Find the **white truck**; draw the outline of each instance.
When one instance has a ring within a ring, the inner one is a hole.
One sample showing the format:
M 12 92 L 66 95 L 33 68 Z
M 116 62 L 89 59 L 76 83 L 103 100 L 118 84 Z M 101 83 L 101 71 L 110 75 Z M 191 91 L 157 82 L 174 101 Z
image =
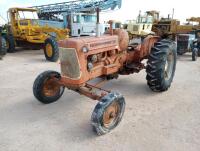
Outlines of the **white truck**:
M 72 37 L 87 36 L 95 36 L 96 34 L 96 26 L 97 18 L 96 14 L 80 13 L 71 13 L 73 14 L 65 15 L 64 16 L 64 26 L 69 29 Z M 103 24 L 105 23 L 101 24 L 100 25 L 100 34 L 102 34 L 109 28 L 109 24 Z
M 96 34 L 96 24 L 97 18 L 96 14 L 84 13 L 73 13 L 71 14 L 62 14 L 63 20 L 64 21 L 57 21 L 43 20 L 39 20 L 39 24 L 42 26 L 48 25 L 48 26 L 56 28 L 68 28 L 70 31 L 70 36 L 74 37 L 87 36 L 95 36 Z M 109 28 L 109 24 L 105 23 L 100 23 L 100 34 L 102 34 Z

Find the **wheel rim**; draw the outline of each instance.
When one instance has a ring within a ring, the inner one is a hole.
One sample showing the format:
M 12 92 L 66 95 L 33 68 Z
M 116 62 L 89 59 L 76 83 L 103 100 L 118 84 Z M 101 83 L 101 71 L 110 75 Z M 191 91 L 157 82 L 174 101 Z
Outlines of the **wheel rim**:
M 53 53 L 53 49 L 51 45 L 52 44 L 47 44 L 46 47 L 46 53 L 48 57 L 52 57 Z
M 10 46 L 8 41 L 6 39 L 6 48 L 9 49 L 9 45 Z
M 170 51 L 167 57 L 167 59 L 165 65 L 165 74 L 164 72 L 165 76 L 164 74 L 166 80 L 169 80 L 171 77 L 173 72 L 174 60 L 174 55 L 172 51 Z
M 118 118 L 120 111 L 120 105 L 116 102 L 114 102 L 106 108 L 103 114 L 103 123 L 104 127 L 108 128 L 114 125 L 116 121 Z
M 43 85 L 43 94 L 48 97 L 52 97 L 57 95 L 58 94 L 60 90 L 60 86 L 54 79 L 50 78 L 46 80 L 45 81 Z

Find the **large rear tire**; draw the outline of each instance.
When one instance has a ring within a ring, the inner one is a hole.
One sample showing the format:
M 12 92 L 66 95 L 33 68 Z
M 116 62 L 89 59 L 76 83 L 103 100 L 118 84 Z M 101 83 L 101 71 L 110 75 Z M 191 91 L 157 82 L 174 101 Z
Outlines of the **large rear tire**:
M 193 49 L 192 50 L 192 61 L 196 61 L 198 56 L 198 50 L 199 49 L 195 48 Z
M 36 79 L 33 85 L 33 93 L 34 95 L 38 100 L 39 101 L 45 104 L 53 103 L 54 102 L 58 100 L 62 95 L 64 91 L 65 87 L 59 84 L 58 81 L 60 78 L 61 77 L 60 73 L 59 73 L 55 71 L 46 71 L 42 73 L 36 78 Z
M 0 41 L 1 42 L 0 45 L 0 59 L 1 59 L 6 55 L 7 51 L 6 45 L 6 41 L 5 37 L 1 36 L 0 35 L 1 40 Z
M 44 48 L 44 52 L 46 59 L 47 60 L 53 62 L 54 62 L 58 61 L 59 57 L 59 50 L 57 42 L 54 38 L 50 37 L 46 39 Z
M 12 53 L 15 52 L 15 41 L 13 35 L 4 35 L 2 36 L 6 39 L 6 43 L 7 51 L 8 53 Z
M 200 49 L 198 49 L 198 57 L 200 57 Z
M 169 40 L 164 39 L 160 41 L 156 43 L 155 43 L 154 47 L 151 50 L 151 52 L 148 58 L 147 66 L 146 71 L 147 75 L 146 77 L 148 86 L 149 86 L 152 91 L 160 92 L 168 90 L 168 89 L 171 85 L 175 73 L 176 65 L 177 52 L 176 51 L 176 43 L 170 40 Z

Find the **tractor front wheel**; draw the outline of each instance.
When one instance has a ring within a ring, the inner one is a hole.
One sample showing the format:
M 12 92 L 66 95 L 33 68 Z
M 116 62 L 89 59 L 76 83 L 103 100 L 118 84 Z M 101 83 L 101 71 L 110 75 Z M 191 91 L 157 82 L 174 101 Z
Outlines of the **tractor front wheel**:
M 146 70 L 147 74 L 146 79 L 147 79 L 147 83 L 151 90 L 158 92 L 166 91 L 171 85 L 175 73 L 176 65 L 177 52 L 176 51 L 176 44 L 172 41 L 164 39 L 160 41 L 156 43 L 155 43 L 154 47 L 151 50 L 151 52 L 148 58 Z
M 13 35 L 3 35 L 4 39 L 5 37 L 6 43 L 6 48 L 8 53 L 12 53 L 15 52 L 15 41 Z
M 58 82 L 61 76 L 60 73 L 59 73 L 55 71 L 46 71 L 42 73 L 36 78 L 36 79 L 33 86 L 33 93 L 36 98 L 41 102 L 45 104 L 53 103 L 54 102 L 58 100 L 62 95 L 64 91 L 65 87 L 59 84 Z
M 59 57 L 59 51 L 57 42 L 54 38 L 50 37 L 51 38 L 47 38 L 45 42 L 44 51 L 44 55 L 45 53 L 46 60 L 53 62 L 54 62 L 58 61 Z
M 98 135 L 103 135 L 109 132 L 117 126 L 120 122 L 123 116 L 125 108 L 125 102 L 124 98 L 121 94 L 117 93 L 109 93 L 108 95 L 104 96 L 96 106 L 93 112 L 91 119 L 93 129 L 97 134 Z

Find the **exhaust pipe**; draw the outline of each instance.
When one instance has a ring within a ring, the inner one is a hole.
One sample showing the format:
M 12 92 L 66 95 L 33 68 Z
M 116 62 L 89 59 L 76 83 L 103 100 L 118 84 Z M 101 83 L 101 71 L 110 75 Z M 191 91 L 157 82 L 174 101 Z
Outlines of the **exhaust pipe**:
M 100 14 L 99 16 L 100 12 L 100 9 L 98 8 L 96 9 L 97 17 L 96 30 L 96 37 L 100 37 Z

